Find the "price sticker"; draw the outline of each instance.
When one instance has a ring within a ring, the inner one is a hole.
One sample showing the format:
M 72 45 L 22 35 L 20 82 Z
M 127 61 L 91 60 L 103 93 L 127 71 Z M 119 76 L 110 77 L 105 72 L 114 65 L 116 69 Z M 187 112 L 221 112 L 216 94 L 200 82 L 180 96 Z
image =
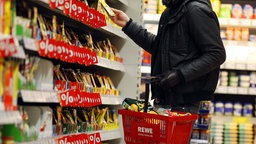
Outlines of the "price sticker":
M 247 64 L 247 70 L 256 70 L 256 63 L 254 64 Z
M 219 21 L 220 25 L 226 26 L 227 24 L 228 26 L 228 19 L 224 18 L 219 18 Z
M 218 88 L 217 86 L 216 93 L 227 93 L 227 91 L 228 91 L 226 86 L 219 86 Z
M 230 69 L 235 69 L 236 65 L 234 62 L 228 62 L 226 63 L 225 64 L 225 68 Z
M 256 95 L 256 88 L 249 88 L 249 94 L 252 95 Z
M 248 27 L 251 26 L 251 20 L 249 19 L 240 19 L 240 25 L 244 27 Z
M 24 37 L 23 39 L 24 45 L 25 48 L 29 50 L 36 51 L 38 51 L 37 43 L 35 39 L 29 38 Z
M 237 94 L 237 87 L 228 87 L 227 92 L 230 94 Z
M 250 119 L 246 117 L 234 117 L 233 120 L 233 122 L 238 123 L 250 123 Z
M 246 64 L 244 63 L 236 63 L 236 64 L 235 68 L 239 70 L 245 70 L 246 68 Z
M 256 20 L 254 19 L 251 20 L 251 25 L 255 27 L 256 25 Z
M 239 19 L 231 18 L 233 19 L 229 19 L 228 25 L 233 26 L 238 26 L 239 24 Z
M 238 94 L 248 94 L 248 88 L 239 87 L 238 90 Z

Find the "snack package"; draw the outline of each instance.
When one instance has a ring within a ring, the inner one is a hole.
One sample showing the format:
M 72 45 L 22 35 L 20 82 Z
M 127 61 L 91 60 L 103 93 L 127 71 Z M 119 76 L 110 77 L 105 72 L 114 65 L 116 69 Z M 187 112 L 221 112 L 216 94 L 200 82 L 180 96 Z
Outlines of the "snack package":
M 122 103 L 123 108 L 125 109 L 134 111 L 139 112 L 143 112 L 144 108 L 144 101 L 134 99 L 130 98 L 125 98 L 125 99 Z M 148 112 L 152 111 L 152 106 L 149 102 L 148 105 Z

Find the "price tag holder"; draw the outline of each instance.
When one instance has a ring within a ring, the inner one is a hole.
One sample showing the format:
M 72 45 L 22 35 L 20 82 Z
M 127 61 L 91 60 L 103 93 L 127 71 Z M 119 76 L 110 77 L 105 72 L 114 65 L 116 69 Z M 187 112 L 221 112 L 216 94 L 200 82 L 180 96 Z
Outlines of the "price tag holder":
M 247 66 L 246 65 L 245 63 L 236 63 L 235 66 L 236 69 L 239 70 L 245 70 Z
M 228 69 L 235 69 L 236 67 L 236 63 L 232 62 L 229 62 L 225 63 L 225 68 Z
M 238 94 L 246 94 L 244 95 L 248 94 L 248 90 L 249 92 L 248 88 L 239 87 L 238 90 Z
M 249 70 L 256 70 L 256 63 L 254 64 L 249 63 L 248 62 L 247 67 L 246 69 Z
M 36 51 L 38 51 L 37 43 L 35 39 L 29 38 L 25 38 L 27 37 L 23 38 L 24 43 L 24 47 L 29 50 Z
M 251 22 L 251 26 L 252 26 L 256 27 L 256 20 L 254 19 L 252 19 Z
M 237 94 L 237 89 L 239 88 L 235 87 L 228 87 L 227 89 L 227 93 L 232 94 Z
M 251 25 L 251 20 L 249 19 L 240 19 L 240 25 L 243 27 L 250 27 Z
M 228 25 L 228 19 L 224 18 L 219 18 L 219 21 L 220 25 L 224 26 Z
M 249 88 L 249 94 L 252 95 L 256 95 L 256 88 Z
M 239 19 L 231 18 L 230 20 L 229 18 L 228 25 L 233 26 L 239 26 L 239 22 L 240 24 Z
M 224 94 L 228 92 L 227 87 L 225 86 L 219 86 L 218 88 L 217 86 L 216 93 L 224 93 Z

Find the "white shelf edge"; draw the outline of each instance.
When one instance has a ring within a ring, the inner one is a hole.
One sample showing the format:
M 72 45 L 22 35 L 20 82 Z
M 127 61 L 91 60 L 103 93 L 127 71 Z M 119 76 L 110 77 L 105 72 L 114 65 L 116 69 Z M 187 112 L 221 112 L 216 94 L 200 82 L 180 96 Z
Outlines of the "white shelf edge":
M 227 46 L 236 46 L 251 47 L 256 47 L 256 42 L 250 41 L 243 41 L 229 40 L 223 40 L 224 45 Z
M 229 62 L 225 62 L 225 63 L 221 65 L 221 69 L 225 69 L 236 70 L 244 70 L 255 71 L 256 69 L 256 63 L 240 63 L 233 61 L 235 62 L 230 61 Z
M 1 117 L 0 121 L 0 125 L 9 124 L 15 124 L 20 123 L 22 122 L 22 118 L 19 112 L 20 111 L 0 111 L 0 119 Z
M 115 70 L 119 70 L 120 71 L 125 72 L 125 68 L 123 64 L 119 62 L 109 60 L 109 59 L 104 58 L 97 56 L 98 60 L 98 63 L 94 65 L 96 65 L 107 68 Z M 26 49 L 33 51 L 38 52 L 36 45 L 37 45 L 36 42 L 36 40 L 29 38 L 25 38 L 23 39 L 24 41 L 24 45 Z
M 121 105 L 123 101 L 124 98 L 120 96 L 113 96 L 101 95 L 102 104 L 113 105 Z
M 162 15 L 158 14 L 143 14 L 143 18 L 144 22 L 151 22 L 158 23 L 160 19 L 160 16 Z
M 151 73 L 151 66 L 141 66 L 141 73 Z
M 215 91 L 215 94 L 234 94 L 245 95 L 252 96 L 256 96 L 256 88 L 248 88 L 238 87 L 222 86 L 218 86 Z
M 56 91 L 44 91 L 28 90 L 20 90 L 20 93 L 22 98 L 24 102 L 30 102 L 47 103 L 59 103 L 58 95 Z
M 219 20 L 220 26 L 223 27 L 241 27 L 252 28 L 256 28 L 256 20 L 254 19 L 244 19 L 228 18 L 218 18 Z
M 107 25 L 103 27 L 99 28 L 102 29 L 108 32 L 120 37 L 124 39 L 127 39 L 127 37 L 121 29 L 113 25 L 108 22 L 107 21 Z
M 125 68 L 123 64 L 119 62 L 113 61 L 106 58 L 100 57 L 98 55 L 97 59 L 98 57 L 98 63 L 96 64 L 95 65 L 111 69 L 115 70 L 119 70 L 120 71 L 125 72 Z
M 110 140 L 122 138 L 121 131 L 119 127 L 118 129 L 110 130 L 104 130 L 100 131 L 88 132 L 85 134 L 96 133 L 94 132 L 99 132 L 101 137 L 101 141 L 105 141 Z M 61 135 L 59 136 L 54 137 L 42 138 L 34 141 L 26 142 L 21 142 L 16 144 L 37 144 L 41 143 L 39 144 L 46 143 L 57 144 L 57 141 L 56 141 L 59 137 L 63 137 Z M 75 133 L 71 134 L 63 135 L 64 136 L 70 136 L 79 134 L 83 134 L 81 133 Z
M 107 130 L 99 131 L 101 136 L 101 140 L 104 141 L 116 139 L 122 138 L 122 134 L 120 128 L 113 130 Z

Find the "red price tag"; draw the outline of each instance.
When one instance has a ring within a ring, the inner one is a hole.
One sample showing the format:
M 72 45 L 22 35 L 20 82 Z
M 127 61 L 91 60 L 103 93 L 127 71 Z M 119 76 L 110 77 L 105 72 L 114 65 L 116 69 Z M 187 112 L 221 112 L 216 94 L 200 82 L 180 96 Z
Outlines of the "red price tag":
M 50 0 L 49 6 L 52 8 L 56 8 L 59 7 L 64 6 L 64 0 Z
M 38 45 L 39 53 L 40 56 L 46 56 L 50 58 L 54 57 L 54 52 L 55 54 L 54 50 L 55 52 L 55 46 L 56 48 L 54 40 L 48 39 L 50 40 L 42 40 L 38 41 Z
M 88 134 L 89 139 L 89 143 L 92 144 L 102 144 L 101 137 L 100 138 L 100 133 L 96 132 L 98 133 Z
M 82 144 L 90 144 L 88 139 L 89 139 L 87 134 L 76 134 L 78 135 L 63 136 L 57 139 L 57 143 L 60 144 L 71 144 L 75 143 L 79 144 L 77 143 Z
M 70 15 L 71 17 L 75 18 L 75 16 L 77 12 L 77 8 L 76 1 L 74 0 L 65 0 L 64 3 L 64 11 L 63 9 L 64 14 Z
M 11 38 L 7 38 L 3 39 L 0 40 L 0 57 L 6 57 L 14 55 L 17 51 L 18 49 L 16 45 L 15 44 L 14 39 L 12 36 Z
M 75 106 L 90 107 L 100 105 L 102 104 L 101 98 L 99 93 L 91 93 L 78 91 L 70 90 L 68 91 L 66 91 L 59 94 L 60 104 L 62 106 Z

